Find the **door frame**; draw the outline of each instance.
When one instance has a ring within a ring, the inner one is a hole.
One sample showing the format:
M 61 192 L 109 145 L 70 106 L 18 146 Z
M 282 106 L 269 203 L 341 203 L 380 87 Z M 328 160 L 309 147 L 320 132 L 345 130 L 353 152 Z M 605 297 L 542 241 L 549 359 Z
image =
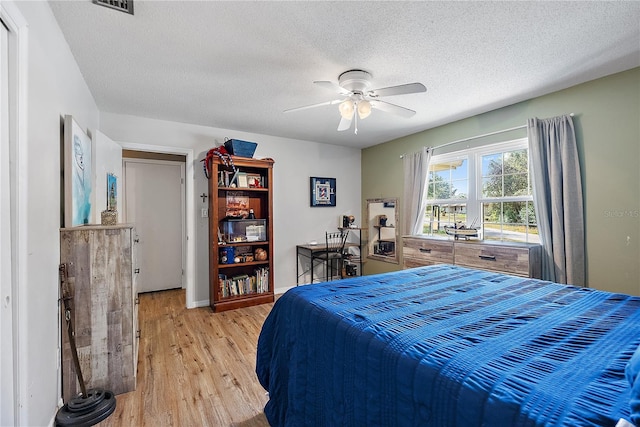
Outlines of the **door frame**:
M 126 222 L 130 222 L 127 217 L 127 194 L 126 189 L 127 175 L 127 163 L 149 164 L 156 165 L 165 165 L 180 166 L 181 184 L 181 231 L 181 266 L 182 270 L 181 281 L 181 287 L 186 288 L 185 281 L 186 283 L 186 250 L 187 240 L 186 225 L 185 221 L 186 217 L 186 201 L 185 197 L 186 189 L 186 161 L 184 162 L 165 160 L 159 160 L 140 158 L 123 158 L 122 172 L 123 178 L 123 183 L 122 187 L 123 193 L 123 214 Z
M 8 328 L 10 337 L 2 336 L 3 343 L 5 338 L 10 339 L 9 345 L 2 347 L 4 352 L 9 347 L 7 358 L 2 360 L 10 366 L 2 367 L 12 372 L 11 378 L 1 380 L 9 382 L 10 396 L 3 396 L 0 406 L 0 412 L 10 414 L 6 417 L 13 419 L 14 425 L 21 425 L 28 417 L 26 410 L 27 406 L 20 403 L 27 401 L 26 364 L 21 361 L 20 354 L 26 354 L 27 348 L 26 341 L 27 323 L 23 318 L 27 312 L 26 291 L 24 285 L 27 275 L 27 226 L 24 220 L 27 211 L 26 194 L 27 148 L 27 121 L 28 37 L 28 27 L 25 19 L 13 1 L 1 1 L 0 6 L 0 18 L 9 31 L 9 61 L 8 65 L 9 79 L 9 90 L 12 95 L 9 99 L 9 148 L 10 160 L 15 164 L 9 174 L 10 186 L 9 207 L 10 212 L 9 227 L 11 236 L 9 260 L 2 260 L 4 267 L 10 268 L 11 285 L 7 289 L 11 295 L 2 295 L 3 305 L 7 300 L 11 311 Z
M 184 279 L 184 286 L 186 290 L 186 308 L 196 308 L 197 304 L 195 298 L 195 215 L 194 191 L 195 187 L 194 160 L 194 156 L 193 149 L 179 147 L 159 146 L 147 144 L 142 144 L 121 142 L 120 145 L 125 149 L 138 151 L 168 154 L 177 154 L 186 156 L 185 167 L 185 204 L 184 208 L 185 222 L 185 232 L 183 236 L 183 242 L 185 250 Z

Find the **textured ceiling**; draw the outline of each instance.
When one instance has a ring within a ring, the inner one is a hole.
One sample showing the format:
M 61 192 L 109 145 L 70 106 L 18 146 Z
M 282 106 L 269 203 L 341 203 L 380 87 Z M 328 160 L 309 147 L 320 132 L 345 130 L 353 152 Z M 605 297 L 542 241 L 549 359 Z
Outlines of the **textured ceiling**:
M 48 1 L 100 110 L 104 111 L 355 147 L 370 146 L 627 69 L 640 66 L 640 2 L 528 2 L 430 2 L 224 1 L 135 1 L 134 16 L 84 1 Z M 388 97 L 384 100 L 416 110 L 418 114 L 407 119 L 377 110 L 359 124 L 357 131 L 336 132 L 340 117 L 335 105 L 284 114 L 283 110 L 339 98 L 327 90 L 312 83 L 317 80 L 336 80 L 341 72 L 354 68 L 365 69 L 373 75 L 372 86 L 377 88 L 419 81 L 427 87 L 426 93 Z

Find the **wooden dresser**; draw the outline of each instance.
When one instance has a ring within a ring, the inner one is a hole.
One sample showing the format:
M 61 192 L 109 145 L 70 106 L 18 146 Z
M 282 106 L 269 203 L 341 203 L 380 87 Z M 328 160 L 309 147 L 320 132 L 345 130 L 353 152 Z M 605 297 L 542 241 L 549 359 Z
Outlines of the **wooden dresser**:
M 102 388 L 117 394 L 135 390 L 138 348 L 138 312 L 136 278 L 138 274 L 135 253 L 136 241 L 135 230 L 131 224 L 110 226 L 86 226 L 60 229 L 61 263 L 66 264 L 68 277 L 68 287 L 72 296 L 73 314 L 76 343 L 82 372 L 87 388 Z M 65 402 L 80 392 L 67 334 L 64 310 L 62 310 L 62 376 L 63 398 Z
M 541 246 L 537 244 L 485 241 L 470 241 L 442 239 L 431 237 L 403 236 L 403 267 L 408 268 L 445 263 L 527 277 L 541 278 Z

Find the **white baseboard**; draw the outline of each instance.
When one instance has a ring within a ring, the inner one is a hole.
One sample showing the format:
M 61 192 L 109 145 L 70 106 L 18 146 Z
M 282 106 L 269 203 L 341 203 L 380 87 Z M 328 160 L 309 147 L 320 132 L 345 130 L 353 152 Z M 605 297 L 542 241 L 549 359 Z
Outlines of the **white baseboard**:
M 206 307 L 210 305 L 210 300 L 209 299 L 205 300 L 195 301 L 193 306 L 188 308 L 195 308 Z
M 56 409 L 56 411 L 49 422 L 48 427 L 53 427 L 56 425 L 55 421 L 57 414 L 58 410 L 64 406 L 64 403 L 62 397 L 59 397 L 58 403 Z

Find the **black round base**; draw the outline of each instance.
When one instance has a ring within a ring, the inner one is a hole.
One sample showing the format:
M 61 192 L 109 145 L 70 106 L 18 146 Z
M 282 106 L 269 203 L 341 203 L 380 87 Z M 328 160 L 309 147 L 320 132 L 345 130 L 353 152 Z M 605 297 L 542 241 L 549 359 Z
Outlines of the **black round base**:
M 76 427 L 85 426 L 92 426 L 105 419 L 114 412 L 116 405 L 116 398 L 112 392 L 99 389 L 92 389 L 87 392 L 86 397 L 80 396 L 75 397 L 57 411 L 56 418 L 56 426 L 72 426 Z

